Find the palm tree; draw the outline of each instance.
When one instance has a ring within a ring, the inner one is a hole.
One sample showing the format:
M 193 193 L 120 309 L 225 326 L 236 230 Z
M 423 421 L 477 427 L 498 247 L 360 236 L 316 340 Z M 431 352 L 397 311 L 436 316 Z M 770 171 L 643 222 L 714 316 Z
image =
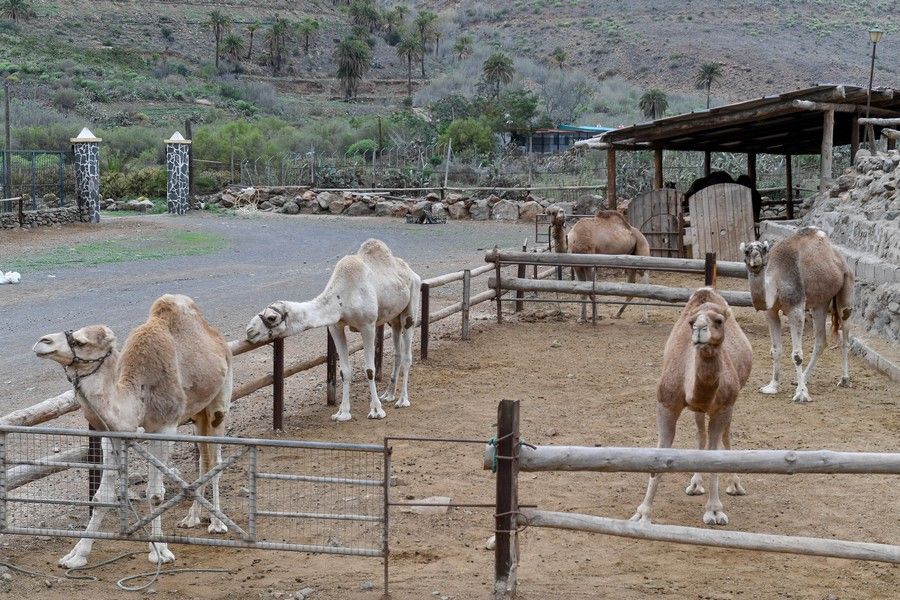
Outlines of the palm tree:
M 266 38 L 269 48 L 269 62 L 273 69 L 273 74 L 279 73 L 282 66 L 287 33 L 290 28 L 290 23 L 284 18 L 278 17 L 274 22 L 266 34 Z
M 230 32 L 223 40 L 222 45 L 224 52 L 231 56 L 236 63 L 240 61 L 240 55 L 244 48 L 244 42 L 241 37 Z
M 552 64 L 555 64 L 561 71 L 564 67 L 564 64 L 567 59 L 567 53 L 560 47 L 556 47 L 551 53 L 549 57 Z
M 471 55 L 473 51 L 473 40 L 471 36 L 467 35 L 463 35 L 458 38 L 454 44 L 453 51 L 457 56 L 459 60 Z
M 360 27 L 368 28 L 369 33 L 375 32 L 381 20 L 381 14 L 372 0 L 353 0 L 349 8 L 349 13 L 352 23 Z
M 487 83 L 495 88 L 495 98 L 499 98 L 500 86 L 511 82 L 514 74 L 514 68 L 512 60 L 505 54 L 501 52 L 497 52 L 489 57 L 484 63 L 482 70 L 484 79 Z
M 412 62 L 423 53 L 423 49 L 417 36 L 405 31 L 396 47 L 397 56 L 407 61 L 408 81 L 408 97 L 411 97 L 412 86 L 411 81 Z
M 247 30 L 249 34 L 249 42 L 248 51 L 246 57 L 249 61 L 252 57 L 252 54 L 254 35 L 257 30 L 262 26 L 258 21 L 247 25 Z
M 387 33 L 389 37 L 395 29 L 398 30 L 402 27 L 406 12 L 408 11 L 408 8 L 402 5 L 397 5 L 392 9 L 385 12 L 383 16 L 384 21 L 387 28 Z
M 229 17 L 217 10 L 209 12 L 209 20 L 206 25 L 213 29 L 215 44 L 215 65 L 218 70 L 220 55 L 220 45 L 224 34 L 230 26 L 231 22 Z
M 421 62 L 421 69 L 422 77 L 426 77 L 425 68 L 425 50 L 428 46 L 429 39 L 433 34 L 434 23 L 437 18 L 436 14 L 427 10 L 423 10 L 418 12 L 415 22 L 415 26 L 418 31 L 420 44 L 423 50 L 420 56 Z
M 644 93 L 639 100 L 639 108 L 644 116 L 654 120 L 664 115 L 668 107 L 667 95 L 659 89 L 653 88 Z
M 699 89 L 706 89 L 707 97 L 706 108 L 709 109 L 710 105 L 710 90 L 713 83 L 717 83 L 720 79 L 722 75 L 721 65 L 718 63 L 703 63 L 695 76 L 695 86 Z
M 0 4 L 0 13 L 5 17 L 10 18 L 13 22 L 18 22 L 20 18 L 26 18 L 31 12 L 30 0 L 3 0 Z
M 308 56 L 309 52 L 309 45 L 310 37 L 316 33 L 320 28 L 320 23 L 316 20 L 305 16 L 297 25 L 297 32 L 304 37 L 304 51 Z
M 339 43 L 335 50 L 334 56 L 338 67 L 337 77 L 344 87 L 346 101 L 350 100 L 354 94 L 359 82 L 368 70 L 370 66 L 371 56 L 371 49 L 365 41 L 351 36 L 346 38 Z

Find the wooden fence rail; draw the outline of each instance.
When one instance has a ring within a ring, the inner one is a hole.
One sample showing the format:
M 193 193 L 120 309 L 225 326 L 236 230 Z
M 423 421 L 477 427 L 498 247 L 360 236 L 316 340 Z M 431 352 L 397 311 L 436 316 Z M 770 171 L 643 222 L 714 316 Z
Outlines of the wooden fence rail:
M 571 267 L 580 267 L 617 268 L 671 272 L 704 273 L 706 268 L 705 259 L 690 259 L 623 255 L 552 253 L 533 253 L 501 250 L 488 252 L 485 256 L 486 263 L 498 263 L 506 265 L 520 264 Z M 718 276 L 747 279 L 746 265 L 742 262 L 726 261 L 716 261 Z

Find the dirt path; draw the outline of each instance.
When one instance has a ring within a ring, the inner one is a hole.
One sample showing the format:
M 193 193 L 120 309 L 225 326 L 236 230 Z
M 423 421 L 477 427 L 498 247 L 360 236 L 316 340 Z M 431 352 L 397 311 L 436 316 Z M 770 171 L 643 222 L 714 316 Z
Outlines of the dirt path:
M 655 390 L 663 345 L 676 314 L 672 309 L 653 309 L 650 325 L 639 325 L 637 309 L 629 309 L 622 320 L 605 319 L 596 327 L 576 324 L 571 313 L 529 309 L 518 321 L 496 326 L 486 310 L 474 328 L 472 342 L 459 343 L 454 318 L 442 324 L 427 364 L 414 363 L 410 387 L 412 408 L 391 411 L 383 422 L 364 419 L 364 382 L 356 376 L 353 387 L 355 421 L 341 425 L 327 419 L 333 409 L 323 404 L 323 367 L 288 380 L 285 437 L 379 443 L 385 435 L 456 436 L 487 440 L 493 433 L 498 399 L 522 399 L 522 433 L 528 442 L 546 444 L 649 446 L 655 445 Z M 900 573 L 894 565 L 675 545 L 531 528 L 521 536 L 520 597 L 525 600 L 602 598 L 634 600 L 660 596 L 675 599 L 796 599 L 885 600 L 899 597 Z M 768 337 L 764 319 L 750 309 L 738 309 L 738 318 L 753 343 L 756 367 L 736 407 L 733 430 L 734 447 L 896 451 L 900 437 L 900 387 L 853 358 L 851 371 L 855 387 L 846 391 L 833 386 L 839 373 L 839 351 L 826 350 L 810 386 L 815 402 L 804 406 L 791 404 L 789 389 L 772 398 L 754 391 L 768 380 Z M 896 520 L 900 480 L 889 476 L 744 475 L 748 496 L 724 499 L 730 529 L 893 543 L 900 543 L 900 521 Z M 153 586 L 161 598 L 278 598 L 307 586 L 317 589 L 314 599 L 378 599 L 381 566 L 373 559 L 175 546 L 179 566 L 226 568 L 234 575 L 182 575 L 167 577 Z M 492 554 L 482 547 L 493 527 L 490 509 L 451 509 L 446 515 L 426 516 L 391 512 L 391 579 L 394 599 L 448 597 L 455 600 L 488 598 L 492 577 Z M 493 476 L 481 469 L 481 447 L 394 443 L 395 501 L 444 494 L 459 502 L 492 502 Z M 543 508 L 628 518 L 643 496 L 647 476 L 640 474 L 522 474 L 520 500 Z M 122 597 L 111 583 L 124 575 L 148 570 L 142 555 L 126 563 L 98 569 L 102 582 L 54 582 L 49 590 L 42 581 L 16 574 L 13 583 L 0 583 L 21 597 L 110 599 Z M 684 495 L 688 474 L 664 477 L 655 506 L 656 523 L 700 526 L 704 499 Z M 71 540 L 5 539 L 1 557 L 46 572 L 57 572 L 54 561 L 69 549 Z M 234 405 L 232 435 L 268 434 L 270 397 L 260 392 Z M 143 548 L 144 544 L 97 542 L 93 562 Z M 682 417 L 675 447 L 693 447 L 696 441 L 691 419 Z M 249 356 L 237 367 L 240 375 L 255 364 Z

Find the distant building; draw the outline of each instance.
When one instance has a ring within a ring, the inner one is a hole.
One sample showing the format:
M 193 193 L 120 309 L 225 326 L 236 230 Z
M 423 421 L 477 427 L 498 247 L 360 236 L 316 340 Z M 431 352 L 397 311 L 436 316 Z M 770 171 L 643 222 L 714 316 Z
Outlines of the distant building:
M 557 128 L 536 129 L 531 136 L 531 148 L 533 153 L 544 154 L 565 152 L 577 141 L 593 138 L 613 129 L 604 127 L 573 125 L 561 125 Z M 526 150 L 528 146 L 528 139 L 524 138 L 524 143 Z

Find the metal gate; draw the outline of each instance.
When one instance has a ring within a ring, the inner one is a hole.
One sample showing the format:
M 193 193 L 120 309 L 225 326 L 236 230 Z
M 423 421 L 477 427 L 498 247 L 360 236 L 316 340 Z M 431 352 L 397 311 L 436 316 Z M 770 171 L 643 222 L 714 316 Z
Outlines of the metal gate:
M 14 534 L 124 540 L 295 551 L 388 558 L 388 523 L 386 503 L 390 467 L 388 446 L 323 442 L 103 432 L 108 459 L 101 465 L 90 461 L 89 439 L 101 437 L 102 433 L 58 428 L 0 427 L 0 533 Z M 228 526 L 227 534 L 208 533 L 205 523 L 200 529 L 183 529 L 178 526 L 194 499 Z M 115 493 L 80 501 L 89 470 L 101 469 L 116 479 Z M 222 457 L 218 467 L 202 477 L 196 477 L 199 443 L 220 444 Z M 159 506 L 151 506 L 142 494 L 150 468 L 158 469 L 168 490 Z M 206 485 L 205 496 L 196 491 L 219 474 L 220 509 L 216 512 L 209 499 L 211 486 Z M 90 510 L 109 510 L 98 531 L 85 532 L 85 523 Z M 159 461 L 153 447 L 161 442 L 171 444 L 170 460 Z M 157 516 L 162 519 L 161 533 L 154 535 L 148 526 Z M 107 452 L 115 444 L 118 452 Z
M 0 150 L 0 185 L 2 185 L 2 199 L 23 196 L 30 198 L 30 204 L 25 207 L 32 210 L 40 208 L 54 208 L 66 206 L 67 171 L 71 172 L 71 167 L 67 167 L 66 153 L 57 151 L 27 150 L 12 150 L 6 158 L 4 150 Z M 13 210 L 13 205 L 0 203 L 0 212 L 8 212 Z M 45 203 L 43 196 L 51 195 Z
M 630 224 L 644 234 L 649 244 L 652 256 L 684 258 L 682 196 L 675 189 L 658 189 L 638 195 L 628 206 L 627 218 Z

